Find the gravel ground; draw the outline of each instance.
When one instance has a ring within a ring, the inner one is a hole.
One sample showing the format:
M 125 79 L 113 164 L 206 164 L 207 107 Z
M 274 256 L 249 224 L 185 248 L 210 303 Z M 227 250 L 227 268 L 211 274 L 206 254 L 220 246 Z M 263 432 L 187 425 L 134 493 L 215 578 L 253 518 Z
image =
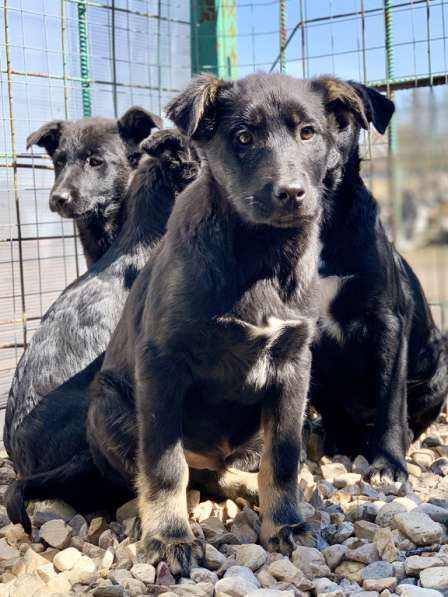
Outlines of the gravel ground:
M 318 548 L 299 545 L 290 558 L 274 553 L 268 553 L 257 543 L 260 522 L 257 510 L 242 500 L 218 503 L 201 499 L 199 492 L 191 490 L 188 495 L 193 531 L 206 541 L 205 562 L 191 570 L 191 578 L 174 579 L 163 561 L 156 568 L 146 563 L 139 541 L 139 524 L 135 500 L 120 507 L 112 518 L 103 512 L 83 517 L 65 503 L 56 501 L 36 502 L 30 505 L 33 524 L 32 538 L 25 534 L 22 527 L 9 522 L 4 506 L 0 505 L 0 597 L 40 597 L 85 594 L 97 597 L 119 597 L 147 595 L 215 597 L 295 597 L 319 595 L 323 597 L 396 597 L 448 597 L 448 420 L 445 414 L 411 450 L 408 459 L 410 476 L 409 483 L 373 486 L 361 480 L 369 466 L 361 456 L 352 462 L 345 457 L 321 458 L 318 435 L 311 435 L 308 459 L 302 470 L 300 482 L 304 497 L 302 512 L 309 524 Z M 0 462 L 0 504 L 14 473 L 11 463 L 5 457 Z

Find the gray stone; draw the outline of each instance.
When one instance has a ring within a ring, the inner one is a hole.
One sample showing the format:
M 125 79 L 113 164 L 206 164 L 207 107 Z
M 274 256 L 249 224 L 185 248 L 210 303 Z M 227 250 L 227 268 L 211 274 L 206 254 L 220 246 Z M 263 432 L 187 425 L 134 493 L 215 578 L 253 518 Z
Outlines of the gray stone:
M 244 578 L 245 577 L 233 576 L 231 577 L 226 577 L 218 581 L 215 586 L 215 597 L 244 597 L 259 587 L 255 586 Z
M 192 569 L 190 575 L 193 580 L 197 583 L 204 582 L 208 582 L 214 585 L 218 582 L 219 578 L 216 573 L 205 568 L 198 567 Z
M 354 525 L 350 522 L 343 522 L 339 524 L 334 524 L 330 525 L 322 530 L 322 536 L 330 545 L 343 543 L 347 539 L 353 535 L 354 531 Z
M 420 574 L 420 582 L 424 588 L 428 588 L 444 590 L 448 589 L 448 564 L 443 566 L 433 567 L 423 570 Z
M 122 522 L 128 518 L 137 517 L 139 513 L 138 510 L 138 499 L 136 498 L 127 502 L 117 509 L 116 514 L 116 519 L 118 522 Z
M 238 546 L 234 546 L 233 550 L 236 556 L 236 564 L 247 567 L 254 571 L 258 570 L 267 560 L 267 553 L 261 545 L 251 544 L 245 544 Z
M 419 576 L 420 572 L 428 568 L 445 565 L 443 559 L 437 556 L 432 556 L 424 557 L 416 555 L 406 558 L 405 562 L 405 566 L 406 574 L 413 576 Z
M 59 549 L 63 549 L 70 544 L 70 540 L 73 534 L 73 529 L 61 519 L 57 519 L 55 520 L 51 520 L 42 525 L 39 533 L 40 539 L 50 546 Z
M 211 570 L 215 570 L 219 569 L 221 565 L 225 562 L 226 558 L 223 554 L 218 551 L 215 547 L 210 544 L 206 543 L 205 546 L 205 550 L 204 559 L 206 567 Z
M 319 550 L 310 547 L 298 546 L 294 551 L 292 555 L 292 560 L 295 566 L 299 569 L 309 578 L 321 577 L 330 574 L 330 570 L 326 562 L 323 554 Z
M 396 592 L 402 597 L 443 597 L 442 593 L 436 590 L 428 589 L 406 584 L 402 584 L 397 587 Z
M 264 589 L 259 589 L 249 592 L 246 597 L 294 597 L 295 593 L 294 590 L 279 590 L 275 589 L 263 588 Z
M 380 509 L 378 513 L 375 521 L 378 526 L 385 527 L 396 528 L 394 520 L 396 515 L 400 513 L 405 513 L 407 510 L 404 504 L 394 502 L 387 503 Z
M 156 571 L 155 567 L 150 564 L 144 563 L 137 563 L 133 565 L 130 571 L 133 576 L 138 580 L 145 583 L 151 584 L 155 582 Z
M 361 575 L 363 580 L 385 578 L 393 576 L 394 572 L 393 566 L 388 562 L 383 561 L 380 561 L 367 565 L 361 573 Z
M 16 548 L 12 547 L 7 543 L 6 538 L 2 538 L 4 539 L 0 539 L 0 561 L 5 560 L 10 560 L 10 559 L 19 557 L 20 553 Z
M 327 547 L 322 552 L 327 564 L 332 571 L 344 560 L 345 554 L 347 550 L 346 546 L 338 544 Z
M 346 559 L 363 563 L 368 564 L 379 560 L 380 558 L 377 547 L 372 543 L 368 543 L 353 549 L 349 549 L 346 553 Z
M 415 511 L 397 514 L 395 517 L 395 522 L 400 531 L 401 531 L 418 546 L 430 545 L 434 543 L 440 542 L 442 535 L 442 527 L 431 519 L 428 515 L 422 512 L 419 512 Z

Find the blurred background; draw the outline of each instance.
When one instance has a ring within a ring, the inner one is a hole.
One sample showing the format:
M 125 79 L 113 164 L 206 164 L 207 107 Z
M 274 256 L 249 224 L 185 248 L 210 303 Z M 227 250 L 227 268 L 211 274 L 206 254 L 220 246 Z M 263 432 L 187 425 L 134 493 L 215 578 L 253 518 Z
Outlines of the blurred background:
M 95 115 L 115 117 L 136 103 L 160 114 L 169 98 L 179 91 L 194 73 L 208 71 L 225 78 L 238 78 L 256 70 L 281 71 L 299 77 L 333 73 L 340 77 L 362 81 L 389 95 L 397 104 L 397 112 L 385 137 L 372 132 L 363 136 L 364 176 L 381 205 L 382 216 L 391 238 L 410 261 L 423 284 L 438 324 L 446 327 L 448 309 L 448 0 L 0 0 L 0 418 L 16 363 L 47 308 L 73 279 L 86 269 L 72 220 L 63 220 L 49 211 L 48 198 L 53 180 L 51 161 L 37 149 L 27 153 L 24 139 L 47 120 Z

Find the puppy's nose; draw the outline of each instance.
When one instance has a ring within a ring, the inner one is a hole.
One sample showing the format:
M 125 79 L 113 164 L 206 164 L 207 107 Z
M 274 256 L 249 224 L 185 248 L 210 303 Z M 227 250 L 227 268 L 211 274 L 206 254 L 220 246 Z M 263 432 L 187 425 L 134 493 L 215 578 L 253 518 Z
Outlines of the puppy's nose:
M 59 191 L 52 194 L 50 203 L 50 207 L 54 210 L 58 210 L 62 209 L 67 206 L 71 199 L 71 194 L 67 191 Z
M 285 203 L 290 200 L 297 201 L 301 201 L 305 195 L 305 191 L 304 187 L 301 183 L 297 182 L 292 184 L 286 185 L 274 185 L 274 196 L 279 203 Z

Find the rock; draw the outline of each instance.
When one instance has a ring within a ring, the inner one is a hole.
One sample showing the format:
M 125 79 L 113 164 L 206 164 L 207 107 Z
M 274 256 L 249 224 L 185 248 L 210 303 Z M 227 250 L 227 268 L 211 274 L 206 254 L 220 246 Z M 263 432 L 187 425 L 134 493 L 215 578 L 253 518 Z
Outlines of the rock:
M 61 572 L 67 570 L 71 570 L 82 556 L 81 552 L 76 549 L 72 547 L 68 547 L 57 554 L 56 555 L 53 560 L 53 564 L 56 569 Z
M 200 597 L 213 597 L 214 592 L 214 588 L 213 584 L 209 583 L 203 582 L 196 584 L 188 579 L 181 579 L 178 586 L 169 587 L 171 588 L 167 593 L 163 593 L 163 597 L 170 596 L 178 596 L 185 597 L 189 596 Z
M 45 585 L 42 579 L 35 573 L 31 574 L 25 574 L 21 576 L 16 581 L 10 594 L 13 597 L 29 597 L 34 595 L 38 590 L 43 589 Z M 67 589 L 70 590 L 70 585 Z
M 130 571 L 133 576 L 138 580 L 145 583 L 152 584 L 155 582 L 156 571 L 155 567 L 150 564 L 144 563 L 137 563 L 133 565 Z
M 411 456 L 412 461 L 419 466 L 424 470 L 429 468 L 434 458 L 434 455 L 432 451 L 427 449 L 423 449 L 421 450 L 417 450 L 412 453 Z
M 358 583 L 362 583 L 363 579 L 362 574 L 361 574 L 366 565 L 358 562 L 344 561 L 336 568 L 334 572 L 340 578 L 345 578 L 350 581 Z
M 251 543 L 255 543 L 257 542 L 260 530 L 260 524 L 259 519 L 255 512 L 247 507 L 237 514 L 232 523 L 230 529 L 231 533 L 235 535 L 241 544 Z
M 432 520 L 441 524 L 448 525 L 448 509 L 432 504 L 428 503 L 423 503 L 417 507 L 416 511 L 423 512 L 429 516 Z
M 311 520 L 315 516 L 316 512 L 315 508 L 310 504 L 306 502 L 300 502 L 298 505 L 298 510 L 304 521 L 307 522 Z
M 205 538 L 208 539 L 212 538 L 225 532 L 226 530 L 222 522 L 217 516 L 212 516 L 201 522 L 201 525 Z
M 442 535 L 442 527 L 431 519 L 428 515 L 422 512 L 412 511 L 410 512 L 397 514 L 395 517 L 395 522 L 400 531 L 401 531 L 417 545 L 430 545 L 434 543 L 440 542 Z
M 231 577 L 226 577 L 218 581 L 215 586 L 215 597 L 244 597 L 259 587 L 249 582 L 246 578 L 237 576 L 229 576 Z
M 268 567 L 268 572 L 276 579 L 280 581 L 284 581 L 294 583 L 301 580 L 303 573 L 293 564 L 286 558 L 282 558 L 271 563 Z
M 87 533 L 87 540 L 93 544 L 98 545 L 98 541 L 101 534 L 108 529 L 107 521 L 102 517 L 96 517 L 91 520 Z
M 139 515 L 138 506 L 138 498 L 133 499 L 127 502 L 121 506 L 116 510 L 116 520 L 121 523 L 125 520 L 133 517 L 137 517 Z
M 375 591 L 364 591 L 360 590 L 362 591 L 355 591 L 351 593 L 351 596 L 354 597 L 378 597 L 379 595 L 379 593 Z
M 293 590 L 280 590 L 274 589 L 264 588 L 262 589 L 257 589 L 248 593 L 246 597 L 294 597 L 295 593 Z
M 385 527 L 396 528 L 394 520 L 396 515 L 407 511 L 405 505 L 393 501 L 384 505 L 379 511 L 375 521 L 378 526 Z
M 205 550 L 204 559 L 206 567 L 211 570 L 215 570 L 219 569 L 226 559 L 227 558 L 212 545 L 206 542 L 205 546 Z
M 444 590 L 448 589 L 448 565 L 443 565 L 445 566 L 440 566 L 428 568 L 424 570 L 420 573 L 420 581 L 423 587 L 426 588 L 439 589 Z
M 333 483 L 335 477 L 344 475 L 348 472 L 346 467 L 342 464 L 333 462 L 333 463 L 321 465 L 321 470 L 322 476 L 327 482 Z
M 37 501 L 33 502 L 32 510 L 35 517 L 39 513 L 48 513 L 56 518 L 61 519 L 65 522 L 69 521 L 77 514 L 74 508 L 65 502 L 61 500 L 46 500 L 42 501 Z
M 378 561 L 368 565 L 364 568 L 361 574 L 363 580 L 373 579 L 386 578 L 393 576 L 394 571 L 393 566 L 388 562 L 382 561 Z
M 364 477 L 369 473 L 370 469 L 371 468 L 369 463 L 365 457 L 361 455 L 358 455 L 354 460 L 352 464 L 352 472 L 357 473 Z
M 6 538 L 10 546 L 15 546 L 25 540 L 28 540 L 28 536 L 25 532 L 21 524 L 10 524 L 0 530 L 1 534 Z
M 350 486 L 355 485 L 361 481 L 361 475 L 358 473 L 344 473 L 346 474 L 335 475 L 333 480 L 333 484 L 337 489 L 341 489 Z
M 146 587 L 144 583 L 134 578 L 125 578 L 122 584 L 125 589 L 130 597 L 137 597 L 146 593 Z
M 228 568 L 225 572 L 224 577 L 229 577 L 236 576 L 245 578 L 249 582 L 257 587 L 259 586 L 258 580 L 253 572 L 248 568 L 244 566 L 240 566 L 235 564 Z
M 339 585 L 329 579 L 324 577 L 325 578 L 318 578 L 314 580 L 314 589 L 317 595 L 324 593 L 332 593 L 339 590 Z
M 389 562 L 392 562 L 398 559 L 398 551 L 395 544 L 392 532 L 389 528 L 385 528 L 379 527 L 377 531 L 374 536 L 374 542 L 378 551 L 380 558 Z
M 102 558 L 101 559 L 99 566 L 100 569 L 109 569 L 112 565 L 114 561 L 114 554 L 113 550 L 109 548 L 105 552 Z
M 51 547 L 59 549 L 63 549 L 69 545 L 73 533 L 73 529 L 61 519 L 56 519 L 44 523 L 40 529 L 39 535 L 41 540 Z
M 49 563 L 42 565 L 36 569 L 36 572 L 41 579 L 46 584 L 57 574 L 54 568 L 53 564 Z
M 0 538 L 0 562 L 6 560 L 10 560 L 10 559 L 19 557 L 20 553 L 16 548 L 10 546 L 7 542 L 6 538 L 2 538 L 1 540 Z
M 362 539 L 366 539 L 369 541 L 373 541 L 376 533 L 380 527 L 376 524 L 365 520 L 361 520 L 354 523 L 354 532 L 355 536 Z
M 131 578 L 132 576 L 130 570 L 123 569 L 119 568 L 111 570 L 110 569 L 108 576 L 111 581 L 115 584 L 123 584 L 123 581 L 127 578 Z M 159 583 L 157 584 L 161 584 L 163 583 Z
M 434 474 L 442 476 L 447 476 L 448 474 L 448 459 L 443 457 L 434 461 L 431 465 L 431 470 Z
M 416 555 L 406 558 L 405 563 L 405 570 L 407 575 L 414 576 L 419 576 L 420 572 L 428 568 L 445 565 L 443 559 L 437 556 L 430 556 L 424 557 Z
M 207 582 L 215 585 L 219 579 L 216 573 L 211 571 L 204 568 L 197 567 L 192 569 L 190 575 L 193 580 L 197 583 L 203 582 Z
M 346 559 L 349 560 L 363 563 L 368 564 L 379 560 L 380 558 L 377 548 L 373 543 L 368 543 L 359 547 L 352 549 L 347 550 L 346 555 Z
M 322 553 L 317 549 L 309 547 L 299 546 L 293 551 L 292 558 L 293 564 L 300 570 L 310 579 L 329 575 L 331 571 L 328 566 Z
M 344 559 L 347 548 L 346 546 L 338 544 L 327 547 L 322 552 L 322 553 L 329 568 L 333 571 Z
M 443 597 L 442 593 L 438 591 L 431 589 L 427 589 L 411 585 L 404 584 L 398 586 L 396 590 L 397 594 L 401 595 L 401 597 Z
M 110 586 L 105 586 L 97 587 L 93 592 L 93 597 L 124 597 L 125 593 L 125 590 L 123 586 L 112 585 Z
M 369 579 L 364 580 L 363 584 L 363 588 L 367 591 L 376 591 L 380 593 L 385 590 L 392 592 L 394 592 L 397 586 L 397 579 L 394 577 L 387 577 L 383 578 Z
M 267 553 L 261 545 L 251 544 L 243 544 L 245 545 L 235 546 L 232 551 L 236 554 L 236 564 L 247 567 L 254 571 L 258 570 L 267 560 Z
M 354 531 L 354 525 L 350 522 L 343 522 L 339 524 L 333 524 L 328 526 L 322 530 L 322 536 L 330 545 L 343 543 L 347 539 L 352 536 Z

